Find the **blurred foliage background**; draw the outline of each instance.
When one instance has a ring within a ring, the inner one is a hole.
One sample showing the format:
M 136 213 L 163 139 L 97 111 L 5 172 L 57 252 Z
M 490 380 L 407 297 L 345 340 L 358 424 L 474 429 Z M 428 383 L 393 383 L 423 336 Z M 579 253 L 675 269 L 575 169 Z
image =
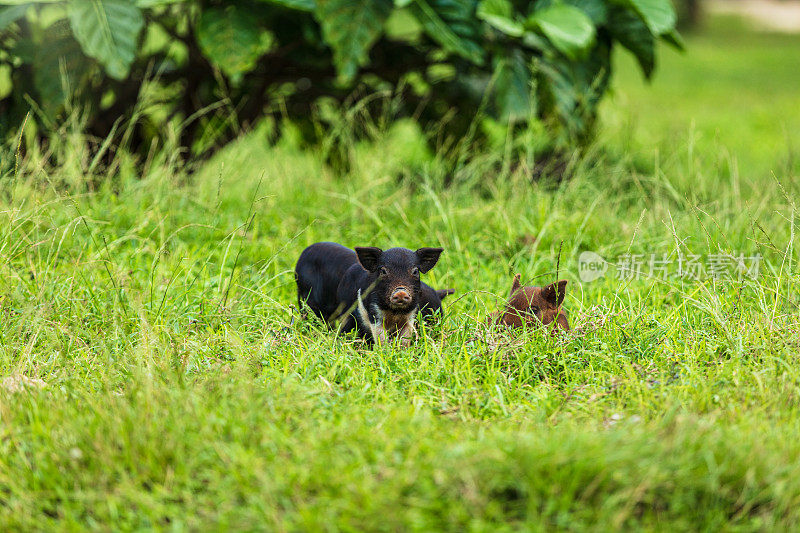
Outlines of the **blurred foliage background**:
M 78 119 L 99 147 L 112 135 L 120 147 L 144 154 L 158 147 L 178 145 L 186 158 L 205 156 L 265 118 L 279 125 L 290 119 L 306 141 L 317 142 L 330 135 L 334 110 L 357 105 L 373 117 L 412 117 L 422 124 L 439 153 L 446 153 L 459 141 L 505 136 L 509 126 L 529 134 L 517 136 L 517 148 L 529 157 L 561 153 L 585 145 L 594 135 L 598 104 L 610 85 L 613 49 L 619 45 L 632 52 L 645 78 L 655 70 L 658 40 L 680 48 L 676 12 L 669 0 L 170 0 L 2 0 L 0 6 L 0 134 L 7 139 L 16 137 L 23 123 L 44 141 L 66 118 Z

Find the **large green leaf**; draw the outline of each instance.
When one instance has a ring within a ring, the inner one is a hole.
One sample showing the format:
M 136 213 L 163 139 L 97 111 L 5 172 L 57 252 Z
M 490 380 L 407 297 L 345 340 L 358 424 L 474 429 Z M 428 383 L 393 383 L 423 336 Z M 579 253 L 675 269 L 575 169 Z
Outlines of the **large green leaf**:
M 24 15 L 29 7 L 29 4 L 24 4 L 5 7 L 0 7 L 0 31 L 1 31 Z
M 630 4 L 642 18 L 652 33 L 656 36 L 667 33 L 675 29 L 675 25 L 677 19 L 675 11 L 670 0 L 628 0 Z
M 520 37 L 523 33 L 524 29 L 521 23 L 514 19 L 513 7 L 509 0 L 482 0 L 477 10 L 477 16 L 498 30 L 508 35 L 515 37 Z
M 677 30 L 673 30 L 666 33 L 661 36 L 662 39 L 678 50 L 683 51 L 685 50 L 685 45 L 683 40 Z
M 611 64 L 610 57 L 610 44 L 602 39 L 591 50 L 585 59 L 578 61 L 565 61 L 563 56 L 547 55 L 537 62 L 541 90 L 550 95 L 549 102 L 545 101 L 545 114 L 557 118 L 558 122 L 564 127 L 571 142 L 584 140 L 591 134 L 596 116 L 597 105 L 609 86 Z
M 598 26 L 605 24 L 607 20 L 607 3 L 603 0 L 567 0 L 564 2 L 581 10 L 586 13 L 595 25 Z
M 187 2 L 189 0 L 136 0 L 136 5 L 141 8 L 148 8 L 157 7 L 174 4 Z
M 310 12 L 315 10 L 316 4 L 315 0 L 261 0 L 268 3 L 280 5 L 287 8 L 304 11 L 308 11 Z
M 655 39 L 650 30 L 638 15 L 630 10 L 620 6 L 612 6 L 609 12 L 609 31 L 613 37 L 619 41 L 621 45 L 634 54 L 646 78 L 650 78 L 655 67 Z
M 72 0 L 69 5 L 69 16 L 74 35 L 87 55 L 96 59 L 103 65 L 109 76 L 118 79 L 123 79 L 127 76 L 137 48 L 137 40 L 144 23 L 144 18 L 139 8 L 130 0 Z
M 207 58 L 235 82 L 245 73 L 251 71 L 255 66 L 258 59 L 267 48 L 261 32 L 252 14 L 244 7 L 236 3 L 223 7 L 213 7 L 203 10 L 197 28 L 197 39 L 201 49 Z
M 416 0 L 410 7 L 416 18 L 422 25 L 427 35 L 446 50 L 457 54 L 479 65 L 484 64 L 484 50 L 477 42 L 479 35 L 480 27 L 476 27 L 476 18 L 472 8 L 478 6 L 476 2 L 452 0 Z
M 572 59 L 577 59 L 587 51 L 593 43 L 595 35 L 595 28 L 588 16 L 581 10 L 573 6 L 565 4 L 554 4 L 549 7 L 535 12 L 526 22 L 531 26 L 537 28 L 548 38 L 557 49 Z
M 380 35 L 385 21 L 392 10 L 392 0 L 318 0 L 315 15 L 322 28 L 323 39 L 332 50 L 337 71 L 343 80 L 350 81 L 355 77 L 359 67 L 367 64 L 369 50 Z
M 498 116 L 501 120 L 514 122 L 529 117 L 531 109 L 530 95 L 531 81 L 531 73 L 526 59 L 522 53 L 516 52 L 498 62 L 495 84 L 495 104 Z
M 604 0 L 538 0 L 535 4 L 534 11 L 542 10 L 557 3 L 562 3 L 576 7 L 584 12 L 592 21 L 595 26 L 600 26 L 605 24 L 607 20 L 607 2 Z
M 56 114 L 62 110 L 67 99 L 78 95 L 93 61 L 87 58 L 83 53 L 80 45 L 73 37 L 66 21 L 59 21 L 49 28 L 44 41 L 37 45 L 32 58 L 33 80 L 38 96 L 37 100 L 41 107 L 51 116 Z

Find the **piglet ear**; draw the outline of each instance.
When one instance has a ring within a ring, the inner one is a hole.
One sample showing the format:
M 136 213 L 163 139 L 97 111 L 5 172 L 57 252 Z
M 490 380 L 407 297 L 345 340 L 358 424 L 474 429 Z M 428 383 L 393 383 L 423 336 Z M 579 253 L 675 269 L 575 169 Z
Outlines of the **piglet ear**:
M 522 287 L 520 282 L 521 278 L 520 274 L 515 274 L 512 284 L 512 287 L 510 293 L 510 297 L 514 295 L 514 293 L 518 291 Z
M 441 248 L 429 248 L 425 247 L 419 249 L 415 252 L 419 262 L 419 268 L 420 272 L 425 273 L 429 272 L 436 264 L 443 249 Z
M 355 247 L 355 249 L 359 263 L 369 272 L 375 272 L 378 268 L 379 259 L 383 252 L 380 248 L 374 247 Z
M 565 291 L 568 280 L 560 280 L 543 288 L 542 293 L 545 300 L 552 306 L 557 307 L 563 303 L 565 296 Z

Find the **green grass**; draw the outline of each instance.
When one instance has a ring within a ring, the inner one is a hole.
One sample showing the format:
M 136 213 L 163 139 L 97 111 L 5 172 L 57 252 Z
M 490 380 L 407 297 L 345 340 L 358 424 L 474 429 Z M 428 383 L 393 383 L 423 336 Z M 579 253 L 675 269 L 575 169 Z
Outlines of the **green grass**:
M 452 176 L 428 152 L 413 124 L 398 121 L 372 141 L 352 146 L 356 165 L 347 177 L 331 173 L 319 152 L 301 149 L 289 136 L 269 148 L 264 127 L 229 146 L 190 176 L 177 168 L 169 150 L 140 166 L 121 153 L 118 173 L 95 176 L 79 136 L 68 131 L 53 145 L 63 163 L 53 169 L 32 151 L 14 174 L 13 152 L 5 151 L 0 206 L 0 366 L 5 380 L 0 388 L 0 521 L 1 529 L 330 530 L 607 530 L 611 528 L 734 530 L 795 529 L 800 521 L 800 369 L 795 222 L 799 172 L 791 154 L 800 124 L 793 77 L 800 37 L 736 34 L 714 23 L 709 33 L 689 38 L 686 56 L 666 55 L 652 88 L 625 70 L 617 81 L 616 96 L 605 104 L 600 146 L 567 183 L 529 183 L 521 171 L 501 172 L 502 154 L 481 154 Z M 298 318 L 292 269 L 302 247 L 322 239 L 351 245 L 442 245 L 447 251 L 425 281 L 457 289 L 443 323 L 408 349 L 385 345 L 371 351 Z M 578 280 L 578 256 L 588 249 L 604 255 L 740 252 L 765 257 L 756 280 L 615 279 L 614 273 L 588 284 Z M 506 295 L 515 271 L 531 284 L 552 280 L 569 278 L 567 309 L 582 333 L 554 338 L 532 330 L 516 338 L 485 330 L 483 319 Z M 43 380 L 45 387 L 19 384 L 21 375 Z
M 616 95 L 605 103 L 607 137 L 623 137 L 625 149 L 652 153 L 658 147 L 664 154 L 695 158 L 706 163 L 712 169 L 738 173 L 749 182 L 759 184 L 772 172 L 784 179 L 800 174 L 800 147 L 796 133 L 800 127 L 800 109 L 795 88 L 798 79 L 795 66 L 800 60 L 797 35 L 753 33 L 736 17 L 717 17 L 708 19 L 706 32 L 689 37 L 685 54 L 663 45 L 659 50 L 658 69 L 651 84 L 644 82 L 630 54 L 619 54 L 616 63 Z

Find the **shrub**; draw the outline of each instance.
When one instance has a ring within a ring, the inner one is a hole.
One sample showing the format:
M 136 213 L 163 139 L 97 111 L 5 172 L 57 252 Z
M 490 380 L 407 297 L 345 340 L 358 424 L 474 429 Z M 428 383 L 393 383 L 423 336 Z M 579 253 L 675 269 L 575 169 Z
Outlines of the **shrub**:
M 290 118 L 312 137 L 330 106 L 354 101 L 359 96 L 381 93 L 395 96 L 363 104 L 399 116 L 411 116 L 456 139 L 469 131 L 478 110 L 500 124 L 533 124 L 551 140 L 546 148 L 579 146 L 592 136 L 598 102 L 606 92 L 612 71 L 611 56 L 615 44 L 634 53 L 646 78 L 654 71 L 656 42 L 661 39 L 679 47 L 675 29 L 676 15 L 669 0 L 539 0 L 534 2 L 501 0 L 0 0 L 0 117 L 0 128 L 6 135 L 15 132 L 28 114 L 42 132 L 54 127 L 71 111 L 84 118 L 89 132 L 103 139 L 120 127 L 120 116 L 130 120 L 125 140 L 135 150 L 148 150 L 154 140 L 175 134 L 182 146 L 197 154 L 205 152 L 265 117 Z

